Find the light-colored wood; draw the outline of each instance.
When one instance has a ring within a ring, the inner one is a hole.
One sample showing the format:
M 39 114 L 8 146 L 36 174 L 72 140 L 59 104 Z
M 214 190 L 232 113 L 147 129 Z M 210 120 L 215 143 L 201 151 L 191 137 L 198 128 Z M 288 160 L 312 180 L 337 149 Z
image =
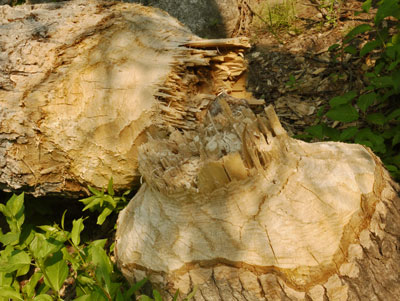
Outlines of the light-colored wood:
M 212 96 L 224 91 L 230 93 L 247 67 L 242 53 L 250 46 L 248 40 L 244 38 L 221 40 L 203 40 L 194 35 L 177 21 L 161 10 L 128 3 L 92 1 L 73 1 L 41 5 L 0 6 L 0 44 L 2 48 L 0 63 L 0 187 L 4 189 L 23 189 L 36 195 L 79 192 L 88 185 L 104 188 L 112 175 L 116 189 L 128 189 L 140 179 L 137 167 L 137 147 L 147 139 L 144 131 L 153 126 L 173 126 L 189 129 L 194 121 L 201 116 L 201 111 L 208 103 L 207 97 L 197 97 L 198 92 Z
M 116 257 L 121 270 L 129 280 L 134 281 L 147 276 L 156 286 L 171 296 L 177 289 L 186 294 L 198 286 L 195 300 L 370 300 L 376 298 L 382 300 L 395 300 L 400 293 L 398 269 L 400 265 L 399 247 L 400 227 L 394 220 L 399 217 L 399 199 L 395 190 L 399 188 L 390 178 L 379 159 L 366 147 L 336 142 L 306 143 L 289 137 L 281 125 L 272 107 L 268 107 L 263 114 L 255 116 L 245 101 L 222 94 L 209 105 L 205 118 L 192 129 L 185 131 L 175 129 L 163 136 L 152 138 L 139 148 L 139 169 L 145 182 L 138 193 L 120 214 L 116 237 Z M 395 285 L 390 291 L 385 289 Z

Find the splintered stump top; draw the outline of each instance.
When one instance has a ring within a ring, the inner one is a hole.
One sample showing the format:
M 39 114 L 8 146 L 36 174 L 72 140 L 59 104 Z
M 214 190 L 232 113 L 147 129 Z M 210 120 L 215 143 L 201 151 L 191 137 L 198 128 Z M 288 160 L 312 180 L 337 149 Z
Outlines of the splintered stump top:
M 364 146 L 339 143 L 307 143 L 290 138 L 282 127 L 271 106 L 263 114 L 255 115 L 243 101 L 223 94 L 209 105 L 207 112 L 194 130 L 184 131 L 175 130 L 152 137 L 139 150 L 139 168 L 146 182 L 119 217 L 116 241 L 116 253 L 118 262 L 125 276 L 133 281 L 148 276 L 153 283 L 170 290 L 171 296 L 176 289 L 187 293 L 197 285 L 205 300 L 234 300 L 240 296 L 256 300 L 281 300 L 285 295 L 302 300 L 307 296 L 314 300 L 321 300 L 325 295 L 331 300 L 348 300 L 352 289 L 342 278 L 357 278 L 366 273 L 360 263 L 365 256 L 363 248 L 371 244 L 370 233 L 382 240 L 387 236 L 382 225 L 392 200 L 398 202 L 390 178 L 377 157 Z

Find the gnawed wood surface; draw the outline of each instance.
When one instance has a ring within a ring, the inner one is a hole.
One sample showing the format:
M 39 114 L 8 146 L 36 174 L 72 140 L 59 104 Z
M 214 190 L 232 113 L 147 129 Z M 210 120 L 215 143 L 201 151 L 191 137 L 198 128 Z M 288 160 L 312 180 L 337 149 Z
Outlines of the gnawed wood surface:
M 244 90 L 243 80 L 239 80 L 246 68 L 242 52 L 250 46 L 246 39 L 213 40 L 202 40 L 194 35 L 173 18 L 160 10 L 127 3 L 90 1 L 73 1 L 52 4 L 26 5 L 16 7 L 0 6 L 0 46 L 2 50 L 0 61 L 0 188 L 5 189 L 23 189 L 37 195 L 78 192 L 88 185 L 104 187 L 112 175 L 117 189 L 127 189 L 138 179 L 137 162 L 137 146 L 147 139 L 143 133 L 151 126 L 191 128 L 190 122 L 207 102 L 203 103 L 204 99 L 211 98 L 219 92 L 240 93 Z M 201 92 L 204 97 L 196 97 Z
M 120 269 L 131 282 L 147 277 L 170 299 L 177 289 L 186 294 L 198 287 L 195 300 L 394 300 L 400 299 L 400 252 L 400 201 L 396 192 L 400 188 L 390 178 L 379 159 L 366 147 L 333 142 L 319 143 L 307 143 L 290 138 L 282 127 L 271 106 L 263 114 L 255 115 L 244 101 L 223 94 L 208 103 L 207 109 L 194 127 L 187 130 L 177 129 L 158 131 L 158 135 L 149 135 L 149 140 L 139 148 L 139 169 L 145 182 L 128 206 L 120 213 L 116 237 L 116 256 Z

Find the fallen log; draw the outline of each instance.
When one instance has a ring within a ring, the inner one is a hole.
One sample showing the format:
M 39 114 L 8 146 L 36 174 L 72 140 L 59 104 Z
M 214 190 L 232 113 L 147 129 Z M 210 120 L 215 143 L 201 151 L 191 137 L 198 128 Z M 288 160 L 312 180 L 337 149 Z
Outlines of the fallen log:
M 194 300 L 396 300 L 400 298 L 400 222 L 400 200 L 397 193 L 399 186 L 393 182 L 379 159 L 367 147 L 336 142 L 308 143 L 288 137 L 271 106 L 262 114 L 254 115 L 244 100 L 221 94 L 210 104 L 195 128 L 186 130 L 177 128 L 149 138 L 139 149 L 139 169 L 144 179 L 144 183 L 137 194 L 119 216 L 116 238 L 116 256 L 119 267 L 127 279 L 133 282 L 148 277 L 169 301 L 178 289 L 185 295 L 197 288 Z
M 58 3 L 12 7 L 0 6 L 0 46 L 2 50 L 0 60 L 0 188 L 8 190 L 24 190 L 37 196 L 53 193 L 73 194 L 81 192 L 89 185 L 100 188 L 105 186 L 112 175 L 116 189 L 128 189 L 140 179 L 137 169 L 137 148 L 146 138 L 144 132 L 157 125 L 162 127 L 177 126 L 188 129 L 192 127 L 191 122 L 213 96 L 222 91 L 234 94 L 244 90 L 243 75 L 246 68 L 243 51 L 251 45 L 243 38 L 220 40 L 202 40 L 193 34 L 176 20 L 161 10 L 128 3 L 92 1 L 73 1 Z

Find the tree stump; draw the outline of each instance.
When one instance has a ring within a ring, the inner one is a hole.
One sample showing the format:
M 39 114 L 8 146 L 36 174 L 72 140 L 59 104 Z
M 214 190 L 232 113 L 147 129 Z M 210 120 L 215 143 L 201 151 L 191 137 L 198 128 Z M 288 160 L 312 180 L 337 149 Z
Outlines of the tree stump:
M 104 188 L 112 175 L 116 189 L 128 189 L 140 179 L 137 167 L 137 147 L 147 139 L 144 132 L 157 125 L 162 127 L 175 126 L 190 128 L 193 117 L 201 107 L 222 90 L 234 94 L 244 90 L 243 75 L 246 69 L 243 51 L 250 46 L 247 39 L 203 40 L 193 34 L 175 19 L 161 10 L 130 3 L 89 1 L 72 1 L 58 3 L 12 7 L 0 6 L 0 46 L 2 50 L 0 61 L 0 189 L 20 189 L 35 195 L 80 193 L 87 185 Z
M 119 216 L 116 238 L 116 256 L 118 264 L 126 278 L 133 282 L 146 277 L 170 300 L 177 289 L 186 295 L 197 287 L 196 300 L 400 300 L 400 203 L 397 193 L 399 186 L 393 182 L 381 162 L 367 147 L 335 142 L 307 143 L 289 137 L 281 125 L 272 107 L 268 107 L 264 113 L 254 114 L 245 101 L 223 94 L 209 104 L 202 113 L 194 129 L 160 129 L 158 135 L 149 135 L 148 141 L 139 148 L 139 169 L 145 181 L 137 194 Z

